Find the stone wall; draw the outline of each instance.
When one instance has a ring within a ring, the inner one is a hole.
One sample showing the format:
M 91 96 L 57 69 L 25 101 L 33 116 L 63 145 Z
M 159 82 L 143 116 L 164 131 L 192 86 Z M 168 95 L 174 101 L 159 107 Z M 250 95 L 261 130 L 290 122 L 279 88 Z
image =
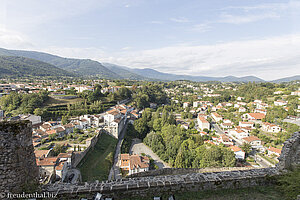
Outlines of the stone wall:
M 224 189 L 235 189 L 256 186 L 272 184 L 273 179 L 270 177 L 278 175 L 284 170 L 300 164 L 300 134 L 298 131 L 288 140 L 284 144 L 279 164 L 273 168 L 264 168 L 236 170 L 241 168 L 236 168 L 232 171 L 224 171 L 224 167 L 220 172 L 210 172 L 200 173 L 206 170 L 214 170 L 212 169 L 202 169 L 203 171 L 196 169 L 174 169 L 173 173 L 171 168 L 166 171 L 162 171 L 156 175 L 143 177 L 120 179 L 122 180 L 111 181 L 76 184 L 59 183 L 44 185 L 41 189 L 46 192 L 56 193 L 59 198 L 68 198 L 73 199 L 81 196 L 88 197 L 94 196 L 98 192 L 116 199 L 122 199 L 123 197 L 138 196 L 149 196 L 165 194 L 171 194 L 182 191 L 194 191 Z M 38 169 L 36 165 L 34 151 L 32 143 L 32 124 L 28 121 L 22 121 L 18 122 L 0 122 L 0 192 L 16 192 L 21 190 L 24 185 L 29 185 L 38 181 Z M 96 144 L 98 136 L 91 143 L 90 147 L 86 152 Z M 168 173 L 172 175 L 163 175 L 163 172 Z
M 280 159 L 280 163 L 276 167 L 268 168 L 261 168 L 236 170 L 240 168 L 236 168 L 232 171 L 223 171 L 229 169 L 221 168 L 219 172 L 210 172 L 200 173 L 206 170 L 218 170 L 216 169 L 166 169 L 156 172 L 149 172 L 149 176 L 123 179 L 114 181 L 99 182 L 70 185 L 72 184 L 54 184 L 44 186 L 43 190 L 50 192 L 55 193 L 60 197 L 66 198 L 87 197 L 91 197 L 98 193 L 117 199 L 121 199 L 125 197 L 136 196 L 158 196 L 162 194 L 173 194 L 176 192 L 199 191 L 204 190 L 227 189 L 234 189 L 273 184 L 274 179 L 271 177 L 280 175 L 282 171 L 296 165 L 300 164 L 299 149 L 299 143 L 300 133 L 296 132 L 290 139 L 285 142 Z M 174 174 L 172 175 L 163 175 L 163 173 Z
M 57 197 L 62 198 L 69 198 L 74 199 L 80 197 L 90 198 L 97 193 L 100 193 L 106 196 L 113 197 L 116 199 L 121 199 L 125 197 L 138 196 L 140 197 L 145 196 L 157 196 L 163 194 L 174 194 L 175 192 L 186 191 L 199 191 L 204 190 L 227 189 L 233 189 L 250 187 L 264 185 L 268 185 L 273 183 L 273 179 L 269 177 L 280 174 L 277 168 L 262 168 L 260 169 L 256 169 L 237 171 L 216 172 L 208 173 L 195 173 L 183 175 L 176 175 L 164 176 L 150 177 L 132 178 L 114 181 L 98 182 L 72 185 L 70 184 L 55 184 L 49 185 L 44 188 L 45 191 L 57 194 Z
M 282 149 L 280 157 L 278 158 L 279 162 L 277 165 L 277 167 L 281 170 L 289 169 L 292 168 L 297 165 L 300 165 L 300 132 L 297 132 L 293 134 L 293 136 L 286 141 L 285 140 L 284 145 Z
M 252 167 L 224 167 L 220 168 L 166 168 L 154 170 L 147 171 L 133 174 L 127 177 L 131 178 L 138 177 L 153 176 L 172 175 L 176 175 L 194 173 L 199 173 L 214 172 L 231 171 L 244 170 L 255 169 Z
M 72 167 L 76 168 L 82 160 L 85 157 L 89 150 L 93 149 L 96 144 L 98 141 L 99 137 L 103 132 L 103 130 L 100 130 L 99 133 L 90 140 L 90 144 L 84 151 L 80 152 L 73 152 L 71 160 L 73 162 L 71 163 Z
M 0 124 L 0 189 L 1 192 L 16 192 L 21 191 L 24 187 L 29 186 L 35 183 L 38 183 L 39 172 L 36 163 L 33 144 L 32 143 L 32 125 L 30 121 L 13 121 L 9 122 L 3 121 Z

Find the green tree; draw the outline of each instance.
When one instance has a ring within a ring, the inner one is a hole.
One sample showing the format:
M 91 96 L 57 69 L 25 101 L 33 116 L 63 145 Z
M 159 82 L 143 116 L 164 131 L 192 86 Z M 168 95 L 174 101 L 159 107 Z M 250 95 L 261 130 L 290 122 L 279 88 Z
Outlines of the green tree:
M 244 143 L 239 147 L 245 152 L 246 156 L 250 154 L 249 153 L 253 150 L 252 149 L 251 145 L 247 143 Z

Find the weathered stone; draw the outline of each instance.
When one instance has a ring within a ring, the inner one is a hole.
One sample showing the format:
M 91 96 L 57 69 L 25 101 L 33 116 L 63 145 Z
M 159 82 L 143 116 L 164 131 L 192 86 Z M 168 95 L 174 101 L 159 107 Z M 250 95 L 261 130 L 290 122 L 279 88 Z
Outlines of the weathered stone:
M 20 191 L 23 186 L 27 184 L 38 183 L 38 169 L 36 165 L 33 145 L 32 144 L 32 126 L 30 121 L 6 122 L 2 121 L 4 122 L 0 122 L 0 147 L 5 146 L 4 148 L 0 148 L 0 170 L 1 174 L 0 191 L 5 192 L 15 192 Z

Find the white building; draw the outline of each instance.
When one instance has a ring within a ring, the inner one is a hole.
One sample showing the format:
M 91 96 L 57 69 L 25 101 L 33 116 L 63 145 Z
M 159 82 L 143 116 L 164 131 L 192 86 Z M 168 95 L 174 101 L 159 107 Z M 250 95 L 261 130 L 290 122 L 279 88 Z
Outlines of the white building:
M 210 124 L 204 117 L 198 116 L 197 120 L 199 129 L 204 130 L 204 129 L 208 129 L 209 131 L 210 127 Z
M 242 127 L 247 127 L 254 128 L 254 122 L 249 122 L 239 121 L 239 126 Z
M 266 122 L 264 124 L 263 122 L 261 129 L 264 131 L 273 133 L 277 133 L 281 131 L 281 127 L 277 126 L 277 125 Z
M 278 101 L 274 101 L 274 105 L 277 106 L 283 106 L 287 105 L 287 102 L 282 100 L 276 100 Z
M 211 117 L 217 122 L 224 120 L 223 119 L 223 117 L 217 113 L 215 112 L 213 113 L 211 113 Z
M 229 131 L 230 135 L 232 135 L 239 139 L 246 138 L 244 137 L 249 137 L 249 133 L 244 131 L 240 129 L 233 129 Z
M 245 158 L 245 153 L 240 147 L 236 146 L 233 145 L 233 146 L 228 147 L 234 152 L 236 160 L 237 159 L 244 160 Z
M 183 108 L 185 108 L 189 107 L 189 102 L 184 102 L 183 104 Z

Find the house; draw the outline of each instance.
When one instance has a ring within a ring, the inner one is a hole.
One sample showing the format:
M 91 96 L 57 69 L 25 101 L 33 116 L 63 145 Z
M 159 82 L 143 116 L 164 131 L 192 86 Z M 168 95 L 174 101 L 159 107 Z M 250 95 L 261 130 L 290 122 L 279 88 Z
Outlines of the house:
M 223 119 L 223 117 L 217 113 L 216 112 L 212 112 L 214 113 L 211 113 L 211 117 L 217 122 L 224 120 Z
M 281 153 L 281 149 L 275 148 L 271 146 L 267 149 L 268 151 L 268 156 L 276 155 L 276 157 L 279 157 Z
M 221 134 L 219 138 L 217 140 L 218 142 L 224 144 L 225 146 L 229 146 L 233 145 L 233 143 L 232 139 L 225 135 L 226 134 Z
M 246 138 L 244 137 L 249 137 L 249 133 L 244 131 L 240 129 L 233 129 L 229 131 L 230 135 L 232 135 L 238 138 L 239 139 Z
M 55 169 L 55 167 L 57 163 L 57 157 L 38 157 L 40 158 L 36 158 L 36 163 L 39 169 L 39 174 L 41 178 L 45 178 L 54 174 L 56 174 Z
M 57 137 L 62 137 L 66 134 L 65 129 L 63 126 L 59 126 L 59 127 L 52 129 L 55 130 L 57 135 L 59 136 Z
M 275 95 L 280 94 L 284 93 L 282 92 L 284 91 L 275 91 L 273 94 Z
M 200 101 L 196 101 L 194 102 L 193 103 L 193 107 L 196 108 L 201 105 L 201 102 Z
M 300 96 L 300 90 L 293 92 L 291 92 L 291 95 Z
M 239 121 L 239 126 L 245 128 L 243 127 L 247 127 L 254 128 L 254 123 L 253 122 L 249 122 Z
M 261 139 L 257 138 L 259 137 L 254 136 L 251 136 L 243 138 L 243 141 L 251 145 L 253 149 L 254 148 L 260 148 L 262 147 L 262 143 Z
M 46 158 L 51 154 L 51 150 L 36 150 L 34 151 L 36 158 Z
M 231 122 L 229 123 L 221 123 L 221 127 L 224 129 L 228 129 L 233 127 L 234 124 Z
M 133 155 L 125 154 L 121 154 L 119 160 L 120 158 L 119 164 L 120 168 L 126 172 L 128 172 L 128 176 L 129 175 L 136 173 L 147 171 L 149 170 L 149 166 L 150 162 L 149 158 L 145 156 Z
M 41 117 L 42 116 L 38 116 L 29 114 L 30 115 L 24 116 L 24 118 L 22 119 L 27 120 L 28 120 L 32 122 L 32 126 L 35 127 L 33 126 L 41 125 L 42 122 Z
M 210 129 L 210 123 L 203 117 L 199 116 L 197 119 L 199 129 L 203 130 L 206 129 Z
M 243 118 L 246 120 L 255 121 L 260 121 L 265 118 L 265 114 L 261 113 L 245 113 L 247 114 L 243 114 Z
M 185 108 L 189 107 L 189 102 L 184 102 L 183 104 L 183 108 Z
M 278 101 L 274 101 L 274 105 L 277 106 L 283 106 L 287 105 L 287 102 L 282 100 L 276 100 Z
M 240 101 L 244 99 L 244 97 L 237 97 L 237 101 Z
M 266 109 L 262 109 L 256 108 L 254 111 L 254 113 L 262 113 L 266 115 L 267 114 L 267 110 Z
M 253 103 L 260 104 L 262 103 L 262 100 L 260 100 L 257 99 L 253 101 L 255 102 Z
M 234 152 L 236 160 L 237 159 L 244 160 L 245 158 L 245 153 L 240 147 L 233 145 L 228 147 Z
M 239 107 L 238 113 L 239 112 L 246 112 L 247 111 L 245 107 Z
M 63 162 L 59 162 L 55 167 L 55 171 L 56 175 L 57 176 L 63 180 L 65 179 L 67 172 L 67 165 L 65 161 L 61 161 Z
M 258 103 L 260 104 L 256 104 L 256 108 L 261 109 L 267 109 L 265 108 L 269 107 L 269 105 L 265 103 Z
M 262 125 L 261 129 L 264 131 L 268 132 L 277 133 L 281 131 L 281 127 L 277 126 L 277 125 L 266 122 L 262 123 Z

